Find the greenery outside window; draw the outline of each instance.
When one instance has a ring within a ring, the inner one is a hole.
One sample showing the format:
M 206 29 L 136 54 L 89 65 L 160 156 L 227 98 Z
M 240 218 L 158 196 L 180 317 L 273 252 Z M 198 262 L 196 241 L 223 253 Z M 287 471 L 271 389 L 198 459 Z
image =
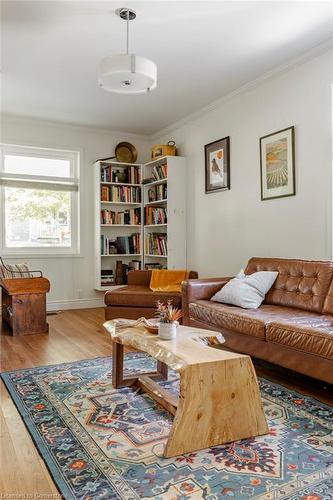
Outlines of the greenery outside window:
M 74 254 L 79 252 L 79 201 L 78 197 L 79 189 L 79 152 L 75 151 L 59 150 L 9 145 L 2 145 L 1 152 L 0 175 L 1 228 L 2 255 L 55 254 Z

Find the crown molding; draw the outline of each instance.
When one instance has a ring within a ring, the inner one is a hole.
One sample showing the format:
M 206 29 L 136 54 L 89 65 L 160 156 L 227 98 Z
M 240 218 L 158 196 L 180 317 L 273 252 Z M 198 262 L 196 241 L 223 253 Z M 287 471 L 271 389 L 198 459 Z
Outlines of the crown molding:
M 52 127 L 64 127 L 69 128 L 73 130 L 84 130 L 87 132 L 98 133 L 111 136 L 113 134 L 119 136 L 119 140 L 124 140 L 124 138 L 128 139 L 149 141 L 150 137 L 149 135 L 142 134 L 138 134 L 117 130 L 100 127 L 91 126 L 87 125 L 69 122 L 64 122 L 56 120 L 48 120 L 41 118 L 36 117 L 22 116 L 14 114 L 6 113 L 1 113 L 0 117 L 1 121 L 1 126 L 3 125 L 3 121 L 9 121 L 13 123 L 33 123 L 47 126 Z
M 314 47 L 308 51 L 286 63 L 278 66 L 255 79 L 248 82 L 236 89 L 213 101 L 207 105 L 173 123 L 150 135 L 150 140 L 157 141 L 162 137 L 172 132 L 176 129 L 180 128 L 186 125 L 190 122 L 194 121 L 214 110 L 221 105 L 237 96 L 247 92 L 278 76 L 282 75 L 295 68 L 325 53 L 333 48 L 333 37 Z

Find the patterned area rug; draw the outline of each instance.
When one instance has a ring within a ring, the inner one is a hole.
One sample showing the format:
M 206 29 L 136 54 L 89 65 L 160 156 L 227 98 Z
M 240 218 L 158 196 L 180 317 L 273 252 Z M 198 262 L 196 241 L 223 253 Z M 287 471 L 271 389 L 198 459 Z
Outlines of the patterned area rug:
M 269 435 L 228 444 L 170 459 L 163 459 L 163 449 L 171 424 L 171 416 L 144 394 L 130 388 L 114 390 L 111 383 L 111 358 L 99 358 L 91 360 L 3 373 L 2 377 L 60 491 L 66 499 L 94 500 L 127 499 L 187 500 L 208 499 L 261 499 L 324 500 L 333 499 L 333 409 L 266 380 L 260 379 L 261 392 L 270 429 Z M 126 356 L 126 370 L 131 373 L 154 369 L 154 361 L 144 354 L 137 353 Z M 162 383 L 177 392 L 177 375 L 171 372 L 170 381 Z

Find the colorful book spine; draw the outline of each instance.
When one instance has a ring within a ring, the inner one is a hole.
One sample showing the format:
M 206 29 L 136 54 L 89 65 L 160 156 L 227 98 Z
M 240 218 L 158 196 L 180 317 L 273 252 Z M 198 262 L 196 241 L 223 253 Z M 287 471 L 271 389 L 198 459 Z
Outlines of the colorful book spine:
M 141 225 L 141 211 L 140 207 L 135 209 L 131 209 L 120 212 L 118 212 L 107 210 L 101 210 L 101 224 L 116 225 Z
M 166 208 L 162 207 L 145 207 L 145 224 L 147 225 L 151 225 L 166 224 L 167 222 L 167 213 Z
M 156 255 L 167 256 L 167 234 L 163 233 L 150 233 L 146 235 L 145 242 L 145 253 L 149 255 Z

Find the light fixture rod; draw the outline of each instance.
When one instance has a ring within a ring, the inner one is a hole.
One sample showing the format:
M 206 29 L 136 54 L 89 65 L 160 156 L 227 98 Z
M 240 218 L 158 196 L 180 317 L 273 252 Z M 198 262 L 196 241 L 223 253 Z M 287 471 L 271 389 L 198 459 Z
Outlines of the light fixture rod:
M 128 9 L 127 12 L 127 25 L 126 42 L 126 53 L 128 56 L 129 52 L 129 16 L 130 14 Z

